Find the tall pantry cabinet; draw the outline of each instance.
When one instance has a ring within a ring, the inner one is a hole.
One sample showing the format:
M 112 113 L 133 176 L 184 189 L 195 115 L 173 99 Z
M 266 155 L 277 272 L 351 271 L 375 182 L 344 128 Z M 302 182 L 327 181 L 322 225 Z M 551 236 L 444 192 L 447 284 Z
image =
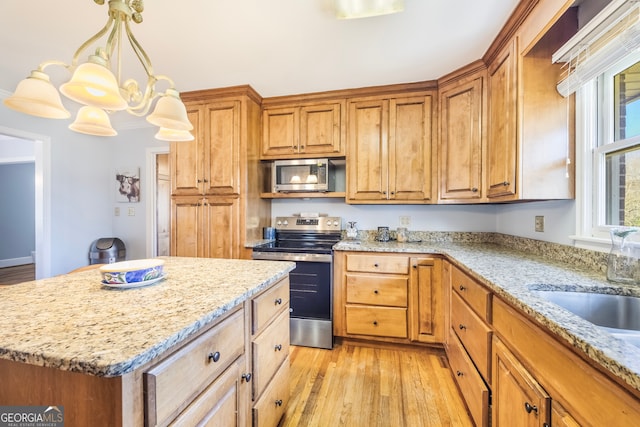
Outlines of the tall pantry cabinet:
M 193 125 L 194 142 L 172 142 L 170 150 L 170 165 L 172 186 L 171 209 L 171 256 L 181 256 L 231 258 L 251 258 L 251 250 L 244 247 L 246 241 L 260 239 L 262 227 L 267 226 L 270 220 L 270 203 L 259 196 L 264 178 L 261 174 L 263 169 L 259 167 L 261 98 L 249 85 L 183 93 L 182 98 L 187 108 L 189 119 Z

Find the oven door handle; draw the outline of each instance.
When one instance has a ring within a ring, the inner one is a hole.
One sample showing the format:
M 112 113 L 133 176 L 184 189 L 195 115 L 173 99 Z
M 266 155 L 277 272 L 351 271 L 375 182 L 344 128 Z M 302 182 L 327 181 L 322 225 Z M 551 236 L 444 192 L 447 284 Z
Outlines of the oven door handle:
M 324 263 L 331 263 L 333 258 L 331 254 L 320 254 L 298 253 L 272 252 L 252 252 L 252 259 L 257 260 L 289 261 L 313 262 Z

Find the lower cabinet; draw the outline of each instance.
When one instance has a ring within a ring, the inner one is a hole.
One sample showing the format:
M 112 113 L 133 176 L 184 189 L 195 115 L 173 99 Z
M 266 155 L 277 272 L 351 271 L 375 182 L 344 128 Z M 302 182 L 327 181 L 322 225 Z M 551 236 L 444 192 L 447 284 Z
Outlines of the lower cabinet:
M 276 285 L 258 297 L 252 300 L 252 334 L 251 338 L 252 354 L 252 366 L 253 378 L 252 382 L 253 422 L 253 427 L 275 427 L 284 414 L 289 400 L 289 345 L 290 341 L 289 326 L 289 280 Z
M 493 345 L 493 361 L 494 365 L 493 392 L 494 396 L 492 426 L 497 427 L 509 427 L 513 426 L 532 427 L 546 427 L 551 425 L 550 420 L 551 398 L 546 392 L 499 339 L 494 338 Z
M 255 426 L 276 427 L 284 413 L 289 399 L 289 281 L 287 277 L 241 305 L 217 324 L 142 373 L 142 380 L 144 388 L 144 417 L 146 426 L 219 426 Z
M 441 280 L 442 259 L 432 257 L 421 257 L 410 254 L 387 254 L 368 252 L 346 252 L 336 251 L 334 258 L 334 335 L 343 337 L 362 338 L 394 342 L 419 342 L 440 344 L 444 342 L 445 321 L 444 314 L 444 290 Z

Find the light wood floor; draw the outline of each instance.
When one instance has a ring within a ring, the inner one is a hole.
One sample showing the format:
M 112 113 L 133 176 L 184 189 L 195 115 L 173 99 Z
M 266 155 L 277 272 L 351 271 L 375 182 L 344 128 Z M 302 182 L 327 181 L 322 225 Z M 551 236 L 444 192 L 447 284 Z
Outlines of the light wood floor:
M 291 346 L 291 396 L 287 412 L 280 423 L 280 427 L 297 426 L 335 426 L 364 427 L 385 426 L 393 427 L 446 426 L 473 426 L 452 377 L 443 351 L 411 347 L 394 348 L 365 343 L 338 342 L 333 350 Z
M 22 282 L 35 280 L 35 264 L 27 264 L 24 265 L 9 267 L 0 268 L 0 285 L 7 285 L 20 283 Z

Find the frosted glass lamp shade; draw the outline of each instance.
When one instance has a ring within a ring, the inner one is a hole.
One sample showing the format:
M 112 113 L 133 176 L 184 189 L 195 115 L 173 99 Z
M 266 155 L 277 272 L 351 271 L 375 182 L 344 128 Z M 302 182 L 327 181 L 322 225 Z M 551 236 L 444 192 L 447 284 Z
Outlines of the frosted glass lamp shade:
M 176 130 L 164 128 L 160 128 L 158 132 L 156 133 L 155 138 L 159 140 L 173 142 L 181 142 L 192 141 L 196 138 L 189 131 L 185 130 Z
M 188 118 L 185 106 L 179 97 L 179 93 L 173 89 L 168 89 L 165 94 L 157 102 L 155 109 L 152 114 L 148 115 L 146 119 L 150 123 L 160 127 L 175 130 L 191 131 L 193 127 Z
M 124 110 L 129 106 L 122 96 L 116 79 L 112 72 L 105 66 L 91 62 L 86 62 L 77 67 L 70 81 L 64 84 L 60 88 L 60 92 L 67 97 L 82 104 L 112 111 L 117 111 Z
M 81 133 L 98 136 L 114 136 L 118 134 L 112 127 L 108 116 L 106 112 L 100 108 L 88 106 L 83 106 L 79 110 L 75 121 L 68 128 L 72 130 Z
M 56 89 L 51 83 L 48 75 L 39 71 L 32 71 L 30 76 L 19 83 L 14 94 L 4 100 L 4 105 L 16 111 L 35 116 L 46 118 L 65 119 L 70 117 L 70 112 L 66 110 L 61 101 L 60 95 Z
M 404 0 L 335 0 L 336 13 L 337 19 L 348 19 L 363 18 L 400 12 L 404 10 Z

